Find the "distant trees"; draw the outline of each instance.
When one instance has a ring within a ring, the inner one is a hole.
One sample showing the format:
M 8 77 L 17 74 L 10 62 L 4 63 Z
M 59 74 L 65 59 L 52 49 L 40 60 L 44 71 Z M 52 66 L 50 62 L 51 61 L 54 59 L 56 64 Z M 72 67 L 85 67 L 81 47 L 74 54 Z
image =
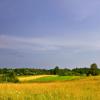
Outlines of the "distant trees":
M 27 68 L 18 68 L 14 69 L 8 68 L 10 69 L 4 68 L 1 69 L 0 67 L 0 82 L 18 82 L 18 80 L 16 76 L 32 75 L 42 75 L 44 74 L 49 75 L 53 75 L 68 76 L 84 76 L 88 75 L 87 76 L 91 75 L 93 76 L 100 75 L 100 70 L 97 65 L 98 64 L 94 63 L 90 65 L 90 68 L 75 68 L 71 69 L 65 68 L 61 68 L 58 66 L 54 67 L 56 68 L 50 69 L 41 69 Z
M 57 75 L 59 72 L 59 68 L 60 67 L 56 66 L 53 71 L 54 75 Z
M 59 71 L 58 75 L 63 76 L 71 76 L 72 74 L 71 70 L 66 68 L 62 69 L 59 69 Z
M 73 70 L 72 68 L 73 75 L 78 76 L 86 76 L 89 71 L 89 68 L 74 68 Z
M 90 68 L 93 70 L 96 70 L 97 69 L 97 65 L 98 64 L 95 63 L 91 64 Z
M 0 82 L 12 82 L 16 83 L 19 82 L 19 81 L 16 76 L 14 72 L 15 71 L 10 71 L 12 72 L 2 74 L 0 77 Z
M 95 76 L 99 74 L 99 70 L 96 63 L 94 63 L 90 65 L 90 69 L 88 73 L 87 72 L 87 76 L 91 75 Z

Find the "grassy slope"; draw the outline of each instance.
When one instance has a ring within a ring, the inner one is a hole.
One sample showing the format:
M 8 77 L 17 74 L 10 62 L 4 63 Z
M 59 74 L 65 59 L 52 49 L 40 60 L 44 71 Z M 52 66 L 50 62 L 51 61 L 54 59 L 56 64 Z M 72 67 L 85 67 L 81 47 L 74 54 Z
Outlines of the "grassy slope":
M 54 75 L 36 75 L 32 76 L 20 76 L 16 77 L 18 78 L 20 82 L 26 82 L 40 78 L 45 77 L 52 76 Z
M 43 77 L 32 80 L 28 81 L 31 82 L 49 82 L 62 81 L 73 80 L 82 78 L 79 76 L 60 76 L 54 75 L 56 76 L 51 76 Z
M 19 82 L 23 82 L 21 83 L 25 82 L 27 83 L 30 82 L 49 82 L 62 81 L 64 81 L 73 80 L 83 78 L 85 77 L 77 76 L 65 76 L 51 75 L 39 75 L 37 76 L 25 76 L 27 77 L 23 76 L 17 78 L 21 81 Z
M 67 81 L 62 82 L 42 83 L 22 83 L 18 84 L 17 82 L 17 84 L 11 83 L 4 84 L 0 84 L 0 100 L 100 100 L 100 76 L 96 76 L 98 77 L 87 77 L 83 79 L 77 80 Z

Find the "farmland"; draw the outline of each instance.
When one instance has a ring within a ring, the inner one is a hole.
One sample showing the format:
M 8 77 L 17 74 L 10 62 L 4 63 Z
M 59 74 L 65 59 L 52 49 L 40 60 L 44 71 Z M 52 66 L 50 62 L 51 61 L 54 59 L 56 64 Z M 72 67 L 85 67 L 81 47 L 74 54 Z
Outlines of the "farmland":
M 50 76 L 42 76 L 41 77 L 33 79 L 31 79 L 33 82 L 30 83 L 29 80 L 25 83 L 1 83 L 0 86 L 0 100 L 100 100 L 100 76 L 94 76 L 84 77 L 70 76 L 63 76 L 61 78 L 57 76 L 51 76 L 53 79 L 52 81 L 48 82 L 50 81 L 47 82 L 48 79 L 50 79 Z M 37 79 L 38 81 L 37 83 L 36 81 Z M 54 81 L 55 78 L 56 81 Z M 65 77 L 66 77 L 66 81 L 65 78 Z M 44 78 L 44 83 L 43 81 Z M 35 81 L 33 81 L 34 79 Z M 41 81 L 42 79 L 42 83 Z M 58 80 L 60 81 L 57 81 Z

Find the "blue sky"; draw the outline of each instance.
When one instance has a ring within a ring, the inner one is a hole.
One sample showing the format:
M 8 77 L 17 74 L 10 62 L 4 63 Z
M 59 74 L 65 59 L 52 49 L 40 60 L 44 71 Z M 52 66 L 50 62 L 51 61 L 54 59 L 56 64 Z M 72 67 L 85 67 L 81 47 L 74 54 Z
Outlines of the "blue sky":
M 57 65 L 61 67 L 66 67 L 70 68 L 77 67 L 89 67 L 90 64 L 95 62 L 96 63 L 100 66 L 100 22 L 100 0 L 0 0 L 0 66 L 3 67 L 24 67 L 49 68 L 53 67 Z

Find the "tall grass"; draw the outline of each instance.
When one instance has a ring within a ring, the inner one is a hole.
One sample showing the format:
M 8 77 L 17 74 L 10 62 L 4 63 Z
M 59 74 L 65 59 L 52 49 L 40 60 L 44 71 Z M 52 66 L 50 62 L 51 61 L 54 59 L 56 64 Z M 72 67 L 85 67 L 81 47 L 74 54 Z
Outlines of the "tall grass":
M 0 100 L 100 100 L 100 77 L 86 77 L 88 78 L 78 80 L 74 80 L 63 82 L 59 82 L 43 83 L 16 83 L 18 84 L 10 83 L 0 84 Z

